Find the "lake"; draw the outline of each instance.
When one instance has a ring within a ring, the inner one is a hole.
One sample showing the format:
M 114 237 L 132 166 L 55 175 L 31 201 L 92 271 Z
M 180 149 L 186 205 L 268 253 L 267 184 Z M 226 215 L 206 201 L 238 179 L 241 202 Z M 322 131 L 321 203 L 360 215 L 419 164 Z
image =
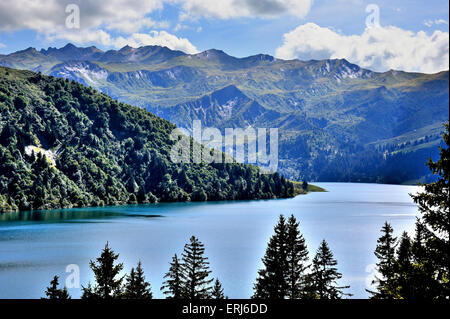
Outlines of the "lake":
M 176 252 L 179 256 L 191 235 L 197 236 L 205 245 L 205 253 L 209 258 L 213 275 L 221 280 L 226 294 L 231 298 L 249 298 L 252 294 L 252 287 L 269 239 L 280 214 L 293 215 L 298 219 L 312 259 L 322 239 L 326 239 L 338 262 L 338 268 L 343 275 L 342 284 L 352 286 L 347 290 L 357 298 L 367 298 L 365 289 L 373 273 L 372 269 L 376 259 L 373 253 L 383 224 L 386 220 L 392 224 L 396 236 L 400 236 L 403 230 L 413 233 L 417 208 L 407 193 L 416 193 L 420 187 L 411 186 L 344 183 L 315 183 L 329 191 L 298 196 L 291 199 L 195 203 L 175 203 L 14 213 L 0 215 L 0 298 L 41 298 L 53 275 L 59 275 L 63 284 L 69 274 L 65 272 L 68 264 L 79 265 L 81 285 L 85 285 L 94 277 L 88 266 L 89 260 L 98 257 L 107 240 L 114 250 L 120 254 L 119 260 L 124 263 L 126 273 L 141 260 L 147 278 L 151 283 L 154 297 L 163 298 L 160 289 L 163 276 L 168 270 L 171 258 Z M 75 299 L 81 295 L 81 289 L 72 287 L 69 292 Z

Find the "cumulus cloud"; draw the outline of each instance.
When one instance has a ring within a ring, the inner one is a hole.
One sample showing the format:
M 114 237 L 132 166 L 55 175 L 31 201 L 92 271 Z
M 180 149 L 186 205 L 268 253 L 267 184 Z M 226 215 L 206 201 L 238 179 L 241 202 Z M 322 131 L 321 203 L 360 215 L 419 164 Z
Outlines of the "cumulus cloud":
M 165 46 L 173 50 L 179 50 L 189 54 L 199 53 L 197 49 L 188 39 L 184 38 L 178 37 L 165 31 L 151 31 L 147 33 L 135 33 L 125 36 L 112 37 L 110 34 L 102 30 L 84 31 L 74 33 L 62 31 L 60 32 L 56 32 L 48 37 L 49 40 L 64 39 L 76 43 L 98 43 L 107 46 L 111 46 L 117 48 L 121 48 L 127 45 L 134 47 L 138 47 L 148 45 L 156 45 Z
M 70 4 L 77 4 L 80 10 L 81 24 L 81 29 L 96 29 L 113 30 L 130 34 L 138 31 L 145 27 L 157 27 L 160 23 L 148 18 L 149 13 L 163 9 L 165 3 L 169 3 L 179 6 L 183 16 L 210 17 L 226 19 L 237 17 L 275 16 L 286 13 L 300 17 L 304 17 L 310 10 L 313 0 L 225 0 L 215 1 L 212 5 L 212 0 L 108 0 L 108 2 L 92 0 L 3 0 L 0 3 L 0 31 L 12 31 L 24 29 L 36 30 L 41 33 L 49 32 L 53 29 L 63 27 L 67 16 L 65 9 Z
M 55 40 L 66 40 L 78 44 L 95 43 L 100 44 L 106 46 L 112 46 L 113 39 L 109 33 L 103 30 L 99 29 L 86 29 L 74 31 L 68 30 L 64 28 L 60 27 L 56 27 L 55 29 L 45 34 L 47 40 L 51 42 Z
M 101 1 L 93 0 L 80 0 L 78 6 L 80 10 L 81 29 L 92 29 L 103 28 L 107 30 L 115 30 L 128 33 L 139 31 L 143 27 L 152 27 L 157 23 L 146 17 L 148 14 L 163 7 L 163 0 L 149 0 L 145 1 L 135 0 L 110 0 L 106 3 Z M 41 33 L 49 32 L 54 28 L 61 28 L 65 26 L 66 17 L 69 14 L 65 12 L 67 5 L 78 2 L 73 0 L 2 0 L 0 3 L 0 30 L 15 31 L 15 30 L 28 29 L 35 30 Z
M 176 36 L 165 31 L 153 31 L 148 34 L 140 33 L 135 33 L 130 36 L 126 38 L 122 37 L 117 38 L 112 41 L 114 46 L 118 48 L 128 45 L 133 47 L 137 47 L 147 45 L 158 45 L 165 46 L 173 50 L 180 50 L 186 53 L 191 54 L 197 53 L 199 52 L 195 46 L 186 38 L 180 38 Z
M 269 17 L 278 16 L 284 14 L 288 14 L 303 18 L 309 11 L 314 0 L 225 0 L 215 1 L 213 5 L 210 0 L 173 0 L 171 1 L 182 5 L 183 11 L 181 15 L 182 19 L 203 17 L 212 18 L 226 19 L 244 17 Z
M 385 71 L 392 69 L 414 72 L 432 73 L 449 69 L 449 33 L 438 30 L 428 36 L 423 30 L 416 33 L 392 26 L 367 28 L 361 35 L 343 35 L 324 27 L 319 26 L 313 23 L 307 23 L 298 27 L 289 33 L 284 34 L 284 42 L 276 51 L 276 57 L 283 59 L 293 59 L 297 58 L 303 60 L 315 59 L 344 58 L 362 67 L 377 71 Z

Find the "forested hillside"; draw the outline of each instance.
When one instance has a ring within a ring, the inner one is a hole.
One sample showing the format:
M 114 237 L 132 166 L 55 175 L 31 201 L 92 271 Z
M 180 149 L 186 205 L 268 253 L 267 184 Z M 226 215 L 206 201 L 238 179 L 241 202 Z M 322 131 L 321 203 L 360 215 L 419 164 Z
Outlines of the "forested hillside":
M 261 174 L 258 167 L 236 164 L 175 164 L 169 160 L 169 151 L 174 142 L 168 137 L 175 125 L 140 108 L 121 103 L 94 89 L 66 79 L 59 79 L 31 72 L 0 67 L 0 211 L 110 205 L 164 201 L 186 201 L 290 197 L 294 195 L 294 185 L 276 173 L 271 175 Z

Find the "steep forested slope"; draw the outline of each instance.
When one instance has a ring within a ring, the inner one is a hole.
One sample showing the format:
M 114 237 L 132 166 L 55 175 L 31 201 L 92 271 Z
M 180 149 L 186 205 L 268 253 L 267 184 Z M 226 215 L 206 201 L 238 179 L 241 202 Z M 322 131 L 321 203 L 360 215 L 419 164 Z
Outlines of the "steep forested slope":
M 238 164 L 175 164 L 170 161 L 169 152 L 174 142 L 168 137 L 175 125 L 140 108 L 120 103 L 97 91 L 73 81 L 46 76 L 28 71 L 21 71 L 0 67 L 0 211 L 23 209 L 45 209 L 62 207 L 108 205 L 162 201 L 243 199 L 286 197 L 294 195 L 294 185 L 277 174 L 261 174 L 258 167 Z

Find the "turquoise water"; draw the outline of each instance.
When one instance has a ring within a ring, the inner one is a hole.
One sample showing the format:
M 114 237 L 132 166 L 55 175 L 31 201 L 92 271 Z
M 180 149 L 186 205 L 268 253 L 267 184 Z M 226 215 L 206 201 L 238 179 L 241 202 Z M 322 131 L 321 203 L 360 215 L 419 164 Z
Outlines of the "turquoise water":
M 116 207 L 16 213 L 0 215 L 0 298 L 40 298 L 53 275 L 58 274 L 64 283 L 69 274 L 65 272 L 67 264 L 80 265 L 80 285 L 86 285 L 93 276 L 88 266 L 89 260 L 97 257 L 107 241 L 114 250 L 118 252 L 127 272 L 141 260 L 155 297 L 161 298 L 160 288 L 163 276 L 174 253 L 180 254 L 184 245 L 192 234 L 204 242 L 214 275 L 222 281 L 226 294 L 231 298 L 247 298 L 251 296 L 253 283 L 269 238 L 280 214 L 294 214 L 299 221 L 312 258 L 321 240 L 327 240 L 338 262 L 338 268 L 343 274 L 342 284 L 352 286 L 348 291 L 358 298 L 366 297 L 365 289 L 370 281 L 370 270 L 376 259 L 373 254 L 382 224 L 387 221 L 393 225 L 396 235 L 400 235 L 403 229 L 413 233 L 417 208 L 408 195 L 417 191 L 418 187 L 408 186 L 369 184 L 317 183 L 329 191 L 324 193 L 313 193 L 290 199 L 272 200 L 195 203 L 175 203 Z M 80 288 L 70 288 L 69 293 L 74 297 L 80 297 Z

